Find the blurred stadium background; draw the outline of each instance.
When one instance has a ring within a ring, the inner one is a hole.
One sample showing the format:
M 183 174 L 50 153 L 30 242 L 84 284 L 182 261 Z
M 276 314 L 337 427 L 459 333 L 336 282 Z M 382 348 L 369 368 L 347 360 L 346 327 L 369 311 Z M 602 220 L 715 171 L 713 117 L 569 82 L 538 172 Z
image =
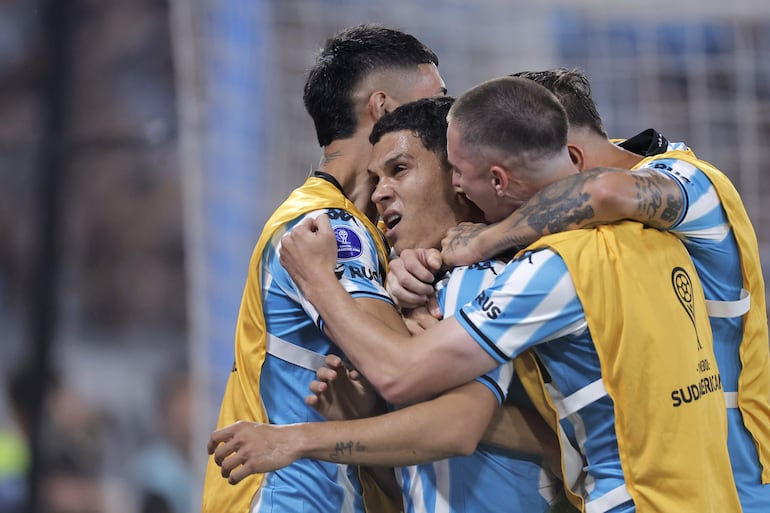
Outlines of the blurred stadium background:
M 574 65 L 587 71 L 610 135 L 624 138 L 653 126 L 675 141 L 683 140 L 733 178 L 753 220 L 760 242 L 766 276 L 770 275 L 770 43 L 770 11 L 765 0 L 652 0 L 633 4 L 601 0 L 528 2 L 507 0 L 394 0 L 388 3 L 347 0 L 0 0 L 0 376 L 6 393 L 0 394 L 0 511 L 124 513 L 198 510 L 206 441 L 215 424 L 219 398 L 232 362 L 232 334 L 249 257 L 263 221 L 293 187 L 300 184 L 320 158 L 311 123 L 300 102 L 304 75 L 324 39 L 344 26 L 365 22 L 384 23 L 413 33 L 436 51 L 450 94 L 456 95 L 482 80 L 521 70 Z M 27 493 L 34 498 L 24 509 L 12 509 Z

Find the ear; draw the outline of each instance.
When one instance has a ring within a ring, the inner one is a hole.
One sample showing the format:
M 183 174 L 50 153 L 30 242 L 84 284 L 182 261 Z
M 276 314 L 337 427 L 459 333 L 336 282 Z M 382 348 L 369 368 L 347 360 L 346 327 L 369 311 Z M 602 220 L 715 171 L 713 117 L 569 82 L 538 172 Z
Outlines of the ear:
M 498 165 L 493 165 L 490 167 L 491 183 L 494 189 L 497 196 L 503 196 L 508 187 L 508 183 L 509 179 L 507 171 L 502 167 Z
M 567 146 L 570 157 L 574 165 L 575 165 L 579 172 L 582 172 L 585 168 L 585 157 L 582 149 L 579 145 L 569 144 Z
M 376 90 L 370 96 L 367 105 L 367 109 L 374 122 L 380 119 L 382 116 L 390 111 L 389 104 L 391 103 L 390 98 L 383 90 Z

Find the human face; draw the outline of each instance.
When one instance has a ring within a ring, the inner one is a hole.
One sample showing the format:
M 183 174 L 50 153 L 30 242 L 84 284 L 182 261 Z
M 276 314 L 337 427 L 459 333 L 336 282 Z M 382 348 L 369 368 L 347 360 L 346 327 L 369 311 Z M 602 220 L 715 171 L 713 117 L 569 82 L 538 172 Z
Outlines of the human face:
M 447 149 L 448 159 L 452 168 L 452 184 L 464 193 L 468 199 L 477 205 L 482 211 L 487 222 L 496 222 L 507 216 L 510 212 L 505 213 L 495 186 L 494 178 L 488 166 L 483 165 L 478 155 L 472 155 L 462 141 L 460 130 L 450 121 L 447 132 Z
M 421 140 L 411 130 L 386 133 L 374 147 L 368 170 L 377 184 L 371 198 L 387 228 L 385 236 L 398 254 L 404 249 L 419 248 L 439 248 L 441 240 L 448 229 L 469 218 L 475 208 L 456 192 L 451 183 L 449 170 L 445 168 L 438 156 L 424 147 Z

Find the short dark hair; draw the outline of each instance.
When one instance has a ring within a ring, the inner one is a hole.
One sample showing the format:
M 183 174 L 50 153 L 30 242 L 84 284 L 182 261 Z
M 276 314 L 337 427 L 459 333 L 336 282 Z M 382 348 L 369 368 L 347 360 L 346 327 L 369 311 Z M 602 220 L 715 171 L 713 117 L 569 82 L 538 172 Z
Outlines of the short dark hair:
M 357 120 L 352 96 L 354 89 L 365 77 L 373 72 L 386 69 L 415 67 L 419 65 L 432 63 L 438 66 L 438 58 L 435 53 L 413 36 L 397 30 L 373 24 L 364 24 L 345 29 L 328 39 L 318 55 L 314 65 L 310 70 L 305 84 L 303 98 L 306 109 L 314 121 L 318 141 L 321 146 L 326 146 L 334 140 L 351 136 L 357 128 Z
M 438 156 L 445 169 L 449 168 L 446 145 L 447 115 L 455 99 L 448 96 L 421 99 L 402 105 L 393 111 L 382 116 L 375 124 L 369 138 L 371 144 L 377 144 L 383 135 L 396 131 L 409 130 L 419 137 L 424 147 Z
M 513 77 L 503 77 L 487 81 L 470 89 L 456 100 L 449 113 L 449 122 L 458 124 L 463 143 L 482 152 L 486 147 L 511 157 L 527 160 L 554 155 L 563 149 L 567 142 L 567 117 L 564 109 L 556 97 L 545 88 L 530 80 Z
M 540 71 L 525 71 L 512 74 L 511 76 L 530 79 L 545 87 L 555 95 L 565 108 L 570 125 L 577 127 L 587 127 L 599 135 L 608 137 L 596 105 L 592 97 L 590 83 L 585 73 L 578 69 L 555 68 L 550 70 Z

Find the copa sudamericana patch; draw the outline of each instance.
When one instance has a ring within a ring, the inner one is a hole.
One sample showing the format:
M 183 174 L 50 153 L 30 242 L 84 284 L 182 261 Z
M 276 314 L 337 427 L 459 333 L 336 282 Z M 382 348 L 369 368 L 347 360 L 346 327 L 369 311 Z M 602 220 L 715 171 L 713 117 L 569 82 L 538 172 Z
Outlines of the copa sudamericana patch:
M 362 243 L 360 235 L 348 227 L 342 226 L 334 227 L 334 231 L 337 244 L 337 254 L 338 260 L 352 260 L 360 257 L 362 253 Z

